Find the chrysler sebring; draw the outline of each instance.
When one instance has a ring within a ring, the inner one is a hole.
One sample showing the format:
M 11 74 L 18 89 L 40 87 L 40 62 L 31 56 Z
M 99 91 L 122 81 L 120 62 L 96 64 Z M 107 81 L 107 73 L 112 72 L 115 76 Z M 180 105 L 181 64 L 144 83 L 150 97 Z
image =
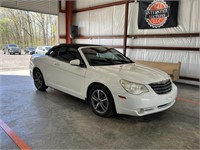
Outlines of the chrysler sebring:
M 94 113 L 100 116 L 111 116 L 116 113 L 137 116 L 142 116 L 158 112 L 163 111 L 169 108 L 175 103 L 175 99 L 177 95 L 177 88 L 166 73 L 159 70 L 135 63 L 115 49 L 103 46 L 99 46 L 78 44 L 62 44 L 52 48 L 44 55 L 38 54 L 32 55 L 30 63 L 30 72 L 36 88 L 41 91 L 45 91 L 49 87 L 54 88 L 86 101 L 89 103 Z

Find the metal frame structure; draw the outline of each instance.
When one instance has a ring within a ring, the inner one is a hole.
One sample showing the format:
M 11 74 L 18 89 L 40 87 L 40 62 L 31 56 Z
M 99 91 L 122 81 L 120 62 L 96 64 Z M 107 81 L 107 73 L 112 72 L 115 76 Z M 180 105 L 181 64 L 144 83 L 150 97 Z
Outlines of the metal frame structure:
M 126 49 L 147 49 L 151 50 L 155 49 L 164 50 L 175 50 L 194 51 L 199 51 L 199 48 L 189 47 L 170 47 L 150 46 L 128 46 L 127 43 L 127 38 L 133 38 L 131 39 L 140 38 L 181 38 L 186 37 L 184 38 L 193 37 L 199 37 L 200 35 L 200 33 L 188 33 L 168 34 L 143 34 L 127 35 L 128 23 L 128 19 L 129 3 L 135 2 L 135 0 L 123 0 L 115 2 L 114 2 L 96 6 L 85 8 L 75 10 L 71 10 L 73 9 L 73 1 L 66 1 L 66 10 L 61 10 L 61 3 L 59 0 L 59 12 L 65 13 L 66 15 L 66 36 L 60 36 L 61 39 L 66 39 L 66 43 L 70 43 L 72 42 L 70 38 L 70 27 L 72 24 L 72 18 L 73 14 L 88 11 L 105 8 L 120 5 L 125 5 L 125 11 L 124 30 L 124 35 L 112 35 L 92 36 L 85 36 L 81 35 L 75 39 L 108 39 L 119 38 L 123 38 L 123 45 L 113 45 L 110 47 L 117 48 L 122 48 L 123 50 L 123 52 L 126 56 Z M 179 77 L 182 79 L 197 81 L 199 81 L 199 79 L 197 78 L 183 77 Z

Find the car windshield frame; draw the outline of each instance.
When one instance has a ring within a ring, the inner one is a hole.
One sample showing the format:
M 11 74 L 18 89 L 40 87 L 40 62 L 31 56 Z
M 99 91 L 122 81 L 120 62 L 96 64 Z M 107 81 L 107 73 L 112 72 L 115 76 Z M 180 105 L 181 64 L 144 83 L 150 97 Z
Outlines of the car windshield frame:
M 18 46 L 14 44 L 9 44 L 8 47 L 10 47 L 17 48 Z
M 81 48 L 81 50 L 89 65 L 92 66 L 103 66 L 114 65 L 118 65 L 134 63 L 133 61 L 115 49 L 113 48 L 104 47 L 100 46 L 102 47 L 85 47 Z

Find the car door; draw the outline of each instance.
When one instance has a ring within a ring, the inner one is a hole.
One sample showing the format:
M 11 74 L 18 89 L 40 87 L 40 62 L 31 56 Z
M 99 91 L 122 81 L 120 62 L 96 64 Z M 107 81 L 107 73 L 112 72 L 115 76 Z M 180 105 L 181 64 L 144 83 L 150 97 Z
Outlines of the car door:
M 55 88 L 75 96 L 80 98 L 84 98 L 83 95 L 84 90 L 85 78 L 86 68 L 80 54 L 79 53 L 77 49 L 72 48 L 63 46 L 49 54 L 49 57 L 48 57 L 50 65 L 49 66 L 49 71 L 48 75 Z M 80 59 L 83 65 L 81 66 L 71 66 L 69 62 L 74 59 Z

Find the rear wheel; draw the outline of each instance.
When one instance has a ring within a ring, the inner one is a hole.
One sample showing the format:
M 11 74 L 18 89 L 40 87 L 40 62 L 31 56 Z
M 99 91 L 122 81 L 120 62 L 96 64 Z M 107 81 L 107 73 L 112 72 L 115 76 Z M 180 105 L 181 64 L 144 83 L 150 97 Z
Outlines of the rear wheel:
M 18 54 L 21 55 L 21 53 Z
M 105 117 L 109 117 L 115 114 L 115 107 L 113 98 L 109 90 L 105 87 L 101 85 L 96 85 L 98 86 L 95 86 L 90 90 L 89 95 L 89 99 L 90 105 L 94 113 L 100 116 Z
M 34 83 L 36 88 L 41 91 L 44 91 L 48 88 L 45 84 L 45 83 L 42 73 L 39 69 L 36 69 L 33 74 Z

